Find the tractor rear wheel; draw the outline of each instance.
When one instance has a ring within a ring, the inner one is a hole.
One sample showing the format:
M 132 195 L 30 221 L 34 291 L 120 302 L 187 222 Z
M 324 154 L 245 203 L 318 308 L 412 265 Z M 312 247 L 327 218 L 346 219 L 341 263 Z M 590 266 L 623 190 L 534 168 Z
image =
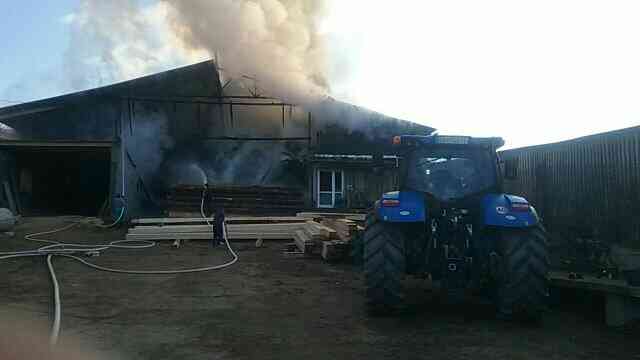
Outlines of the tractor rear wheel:
M 401 280 L 405 272 L 406 263 L 404 247 L 405 245 L 404 236 L 400 230 L 392 224 L 376 220 L 372 214 L 367 217 L 364 238 L 364 270 L 366 294 L 370 311 L 375 314 L 382 315 L 393 311 L 402 301 L 402 293 Z
M 548 288 L 547 279 L 549 264 L 546 233 L 541 225 L 523 229 L 502 229 L 498 243 L 498 248 L 500 253 L 502 265 L 498 275 L 497 298 L 498 316 L 507 319 L 515 319 L 531 321 L 539 321 L 542 315 L 548 295 Z

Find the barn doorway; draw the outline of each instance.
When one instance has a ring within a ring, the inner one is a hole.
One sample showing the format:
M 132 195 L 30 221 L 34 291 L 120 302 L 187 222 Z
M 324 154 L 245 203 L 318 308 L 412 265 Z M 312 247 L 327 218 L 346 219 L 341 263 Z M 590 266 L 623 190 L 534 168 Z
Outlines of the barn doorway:
M 110 180 L 110 147 L 93 147 L 89 148 L 75 147 L 71 148 L 59 147 L 13 148 L 18 194 L 24 216 L 48 216 L 69 215 L 98 216 L 109 196 Z

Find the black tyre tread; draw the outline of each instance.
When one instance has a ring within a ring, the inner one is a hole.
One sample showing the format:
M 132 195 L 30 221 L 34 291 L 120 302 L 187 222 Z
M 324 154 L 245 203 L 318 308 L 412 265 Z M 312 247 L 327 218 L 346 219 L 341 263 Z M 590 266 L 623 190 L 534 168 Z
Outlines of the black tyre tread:
M 392 225 L 377 221 L 370 215 L 367 219 L 364 237 L 364 269 L 366 296 L 371 310 L 377 313 L 392 311 L 402 300 L 401 280 L 405 270 L 404 240 L 401 232 L 394 229 Z
M 501 244 L 503 263 L 503 278 L 499 280 L 498 293 L 498 311 L 501 316 L 511 318 L 515 317 L 530 320 L 539 320 L 542 314 L 548 293 L 547 275 L 549 267 L 548 247 L 546 234 L 543 227 L 537 226 L 532 228 L 522 229 L 502 229 Z

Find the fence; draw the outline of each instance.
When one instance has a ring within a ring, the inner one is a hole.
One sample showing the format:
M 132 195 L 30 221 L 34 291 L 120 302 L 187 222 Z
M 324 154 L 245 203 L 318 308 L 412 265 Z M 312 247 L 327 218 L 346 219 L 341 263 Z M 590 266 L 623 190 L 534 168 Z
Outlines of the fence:
M 590 238 L 610 244 L 618 244 L 629 248 L 640 249 L 640 127 L 634 127 L 556 143 L 503 151 L 501 155 L 508 170 L 505 176 L 505 187 L 507 192 L 524 195 L 535 207 L 543 218 L 546 227 L 555 239 Z

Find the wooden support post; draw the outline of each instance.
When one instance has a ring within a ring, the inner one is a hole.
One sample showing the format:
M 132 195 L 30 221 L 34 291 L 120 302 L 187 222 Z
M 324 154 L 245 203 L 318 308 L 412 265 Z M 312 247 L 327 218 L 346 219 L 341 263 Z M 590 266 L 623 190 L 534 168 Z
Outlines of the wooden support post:
M 310 154 L 310 152 L 312 145 L 312 116 L 310 111 L 308 114 L 308 150 L 308 154 Z
M 8 202 L 9 208 L 15 216 L 17 212 L 17 210 L 12 192 L 9 183 L 6 181 L 4 181 L 3 184 L 4 191 Z

